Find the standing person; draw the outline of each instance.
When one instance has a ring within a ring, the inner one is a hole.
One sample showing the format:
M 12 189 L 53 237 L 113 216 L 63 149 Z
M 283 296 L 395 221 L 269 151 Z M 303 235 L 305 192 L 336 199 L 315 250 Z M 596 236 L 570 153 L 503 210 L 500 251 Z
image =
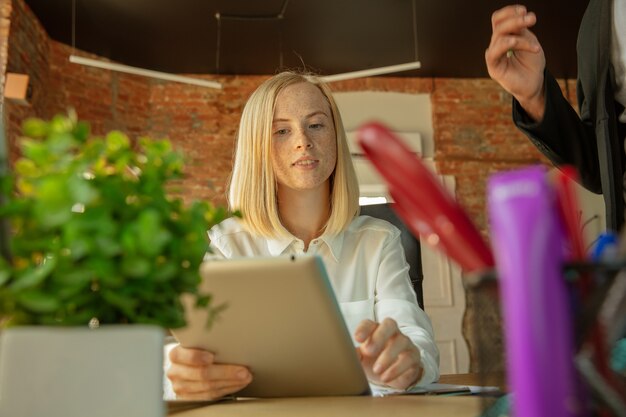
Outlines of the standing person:
M 626 137 L 626 28 L 626 0 L 591 0 L 581 22 L 577 43 L 578 63 L 577 93 L 580 117 L 563 96 L 555 78 L 547 71 L 544 53 L 539 42 L 530 29 L 537 21 L 536 15 L 520 5 L 508 6 L 494 12 L 492 16 L 492 38 L 485 55 L 489 75 L 513 96 L 513 121 L 555 165 L 571 164 L 579 170 L 582 184 L 588 189 L 604 195 L 608 229 L 618 230 L 624 224 L 624 177 L 625 165 L 624 141 Z
M 243 212 L 243 219 L 230 218 L 209 231 L 214 256 L 225 258 L 311 253 L 320 256 L 323 260 L 346 322 L 358 345 L 357 350 L 366 374 L 371 383 L 401 390 L 435 381 L 438 377 L 439 354 L 434 341 L 430 320 L 418 305 L 409 278 L 398 229 L 384 221 L 366 216 L 358 216 L 358 186 L 339 112 L 329 89 L 315 77 L 284 71 L 262 83 L 250 97 L 242 113 L 229 195 L 230 208 Z M 167 375 L 178 398 L 213 399 L 241 390 L 252 381 L 253 376 L 245 366 L 215 363 L 211 352 L 177 346 L 170 353 L 171 366 Z

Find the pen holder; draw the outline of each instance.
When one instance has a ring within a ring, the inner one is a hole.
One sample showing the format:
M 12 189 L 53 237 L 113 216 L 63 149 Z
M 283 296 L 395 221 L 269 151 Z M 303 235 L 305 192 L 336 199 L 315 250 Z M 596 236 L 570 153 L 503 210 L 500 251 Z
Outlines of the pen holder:
M 579 402 L 574 414 L 584 416 L 626 416 L 626 294 L 626 260 L 613 262 L 566 264 L 563 268 L 563 279 L 566 285 L 572 322 L 561 324 L 572 326 L 574 352 L 571 359 L 574 369 Z M 505 346 L 504 340 L 508 329 L 501 324 L 502 304 L 498 277 L 494 271 L 488 271 L 478 274 L 469 274 L 464 281 L 468 302 L 472 309 L 472 351 L 473 369 L 478 373 L 480 385 L 493 385 L 494 378 L 510 377 L 507 373 Z M 510 415 L 511 402 L 515 401 L 515 391 L 503 399 L 496 396 L 483 396 L 482 401 L 483 416 Z M 584 281 L 590 293 L 582 297 L 579 289 Z M 539 370 L 535 375 L 552 371 L 548 368 Z M 530 389 L 541 385 L 528 381 Z

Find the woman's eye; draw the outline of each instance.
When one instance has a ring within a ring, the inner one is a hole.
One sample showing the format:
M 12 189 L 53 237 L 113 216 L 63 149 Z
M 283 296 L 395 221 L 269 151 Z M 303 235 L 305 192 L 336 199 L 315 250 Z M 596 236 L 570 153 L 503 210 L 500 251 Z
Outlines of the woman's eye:
M 322 123 L 316 123 L 309 125 L 309 128 L 314 129 L 320 129 L 324 126 L 323 125 Z
M 281 129 L 277 129 L 275 132 L 276 135 L 284 135 L 288 133 L 288 129 L 284 129 L 285 128 Z

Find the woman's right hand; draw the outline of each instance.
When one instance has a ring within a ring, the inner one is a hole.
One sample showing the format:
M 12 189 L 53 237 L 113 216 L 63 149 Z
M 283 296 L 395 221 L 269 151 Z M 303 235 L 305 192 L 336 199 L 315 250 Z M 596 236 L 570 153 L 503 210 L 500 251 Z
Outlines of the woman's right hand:
M 215 363 L 213 353 L 204 350 L 185 348 L 179 345 L 171 350 L 169 354 L 171 365 L 167 372 L 167 376 L 178 399 L 193 400 L 211 400 L 218 399 L 226 395 L 234 393 L 246 387 L 252 380 L 252 374 L 245 366 Z

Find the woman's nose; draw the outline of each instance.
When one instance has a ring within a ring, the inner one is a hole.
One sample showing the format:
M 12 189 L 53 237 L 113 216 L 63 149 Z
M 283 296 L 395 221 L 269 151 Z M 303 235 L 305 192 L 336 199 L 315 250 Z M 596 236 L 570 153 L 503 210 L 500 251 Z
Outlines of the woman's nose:
M 304 132 L 300 131 L 298 135 L 297 134 L 296 145 L 296 149 L 309 149 L 313 147 L 313 143 L 306 133 Z

